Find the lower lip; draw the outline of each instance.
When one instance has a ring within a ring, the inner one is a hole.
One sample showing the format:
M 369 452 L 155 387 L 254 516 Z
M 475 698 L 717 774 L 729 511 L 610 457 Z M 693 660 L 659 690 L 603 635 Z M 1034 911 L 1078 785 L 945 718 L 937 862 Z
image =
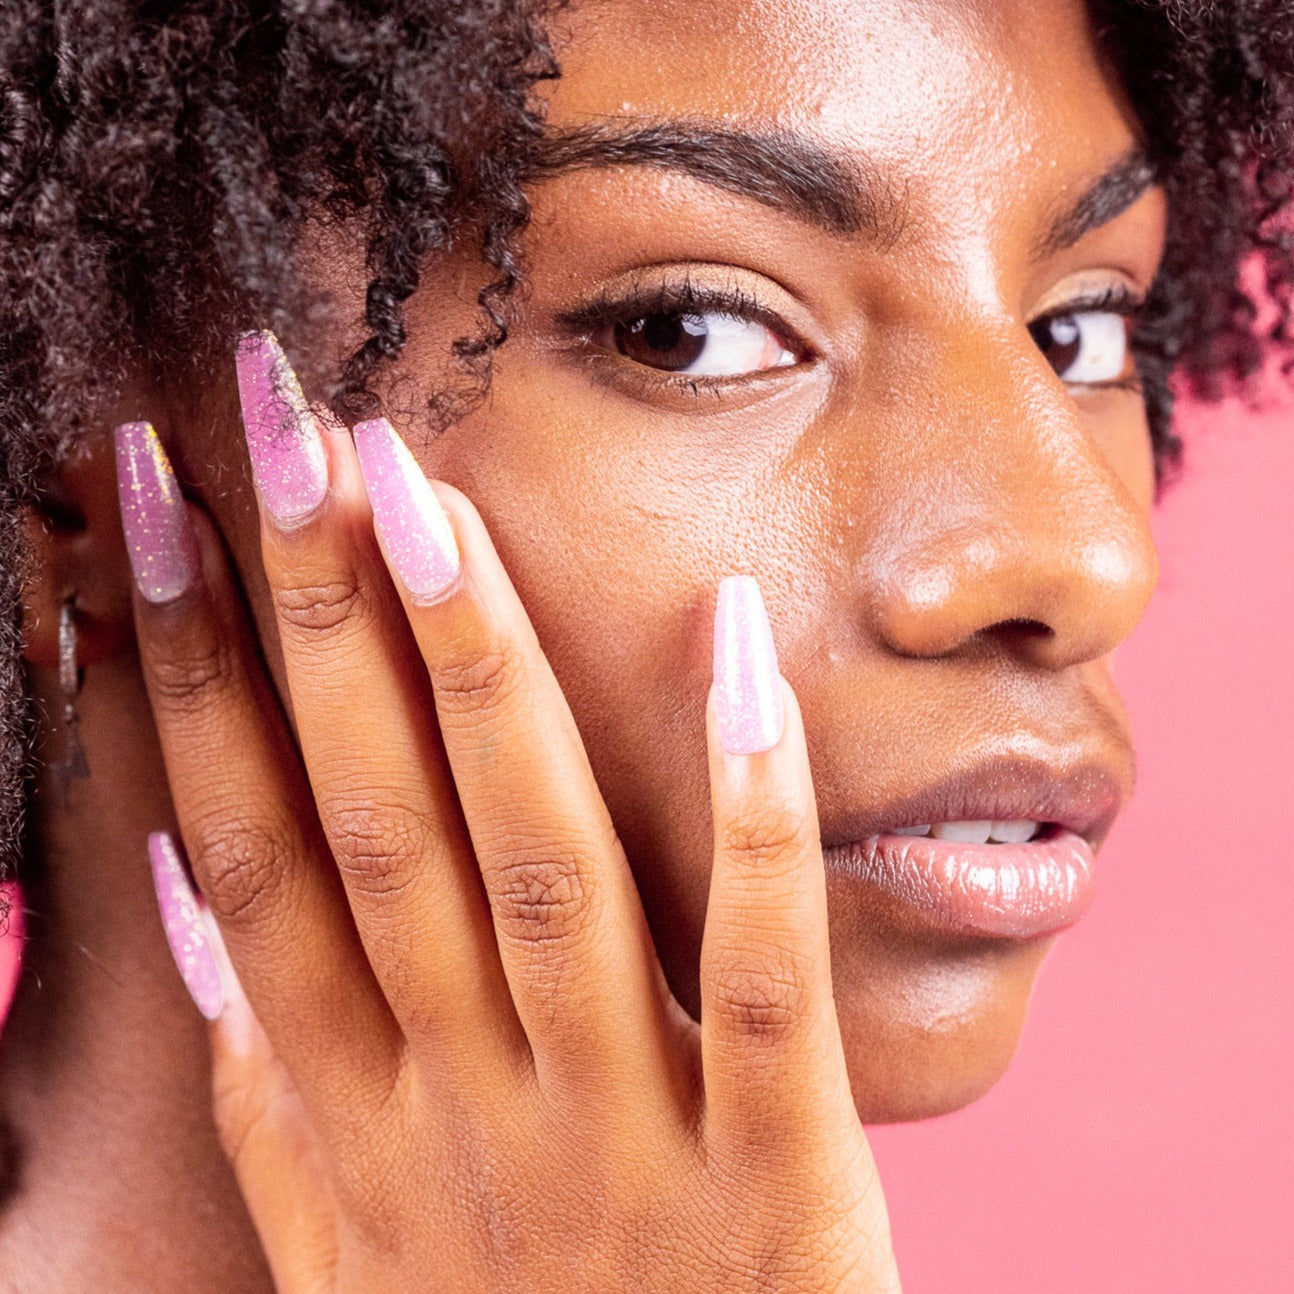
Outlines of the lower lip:
M 1093 852 L 1085 840 L 1072 832 L 1061 831 L 1047 838 L 1023 844 L 972 844 L 921 837 L 887 834 L 823 851 L 828 870 L 841 872 L 900 901 L 937 929 L 974 936 L 1026 939 L 1054 933 L 1078 921 L 1090 904 L 1094 891 Z

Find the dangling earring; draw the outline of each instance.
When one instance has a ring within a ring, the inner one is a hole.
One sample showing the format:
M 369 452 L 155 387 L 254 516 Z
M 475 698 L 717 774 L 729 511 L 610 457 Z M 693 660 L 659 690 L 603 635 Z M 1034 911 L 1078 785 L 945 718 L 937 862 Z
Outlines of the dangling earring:
M 79 722 L 74 703 L 81 689 L 82 673 L 78 664 L 77 633 L 74 615 L 75 595 L 64 600 L 61 608 L 58 635 L 60 688 L 64 698 L 63 716 L 65 740 L 65 758 L 54 767 L 62 796 L 66 801 L 71 781 L 89 777 L 88 761 L 79 734 Z

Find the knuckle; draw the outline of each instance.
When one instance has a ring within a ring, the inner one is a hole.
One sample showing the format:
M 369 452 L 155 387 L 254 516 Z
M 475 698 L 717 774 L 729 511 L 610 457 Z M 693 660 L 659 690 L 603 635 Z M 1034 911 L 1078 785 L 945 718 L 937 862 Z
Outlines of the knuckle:
M 520 663 L 514 650 L 505 645 L 496 645 L 463 657 L 438 663 L 433 676 L 433 685 L 442 710 L 450 715 L 479 715 L 497 712 L 513 694 L 521 676 Z
M 270 1101 L 257 1075 L 242 1066 L 216 1065 L 213 1070 L 213 1113 L 219 1140 L 227 1158 L 237 1169 L 249 1145 L 265 1127 L 270 1117 Z
M 402 808 L 385 806 L 369 799 L 328 806 L 325 815 L 326 830 L 336 863 L 348 886 L 373 897 L 393 897 L 405 890 L 423 864 L 429 845 L 429 832 L 413 814 Z
M 218 1137 L 226 1157 L 237 1170 L 240 1166 L 249 1144 L 254 1138 L 258 1127 L 268 1117 L 264 1105 L 256 1104 L 253 1095 L 244 1088 L 225 1085 L 214 1091 L 214 1115 Z
M 565 945 L 577 938 L 591 920 L 594 904 L 594 890 L 589 869 L 578 852 L 524 845 L 515 847 L 494 865 L 491 891 L 497 919 L 508 936 L 520 942 L 533 945 Z
M 710 1007 L 724 1024 L 725 1032 L 741 1040 L 758 1044 L 777 1043 L 795 1032 L 805 1015 L 808 968 L 786 952 L 770 952 L 757 961 L 748 957 L 724 962 L 714 969 L 710 982 Z
M 803 813 L 789 807 L 767 805 L 725 823 L 720 844 L 726 853 L 742 858 L 744 866 L 763 869 L 793 864 L 813 848 L 816 841 L 815 829 Z
M 148 679 L 154 703 L 159 708 L 186 713 L 206 705 L 234 678 L 236 667 L 235 657 L 228 643 L 219 638 L 211 638 L 186 650 L 153 657 L 148 662 Z
M 329 578 L 278 585 L 273 591 L 275 611 L 281 626 L 301 639 L 332 634 L 344 626 L 362 626 L 373 615 L 370 600 L 353 572 L 342 572 Z
M 271 824 L 245 819 L 229 821 L 222 815 L 221 819 L 195 823 L 191 833 L 194 845 L 191 855 L 206 900 L 218 921 L 233 923 L 253 921 L 283 883 L 290 848 L 284 836 Z

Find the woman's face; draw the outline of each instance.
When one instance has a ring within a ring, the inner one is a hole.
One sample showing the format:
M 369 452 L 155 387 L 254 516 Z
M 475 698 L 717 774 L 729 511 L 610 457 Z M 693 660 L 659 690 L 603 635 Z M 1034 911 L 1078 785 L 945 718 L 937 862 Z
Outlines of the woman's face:
M 1142 614 L 1156 577 L 1148 521 L 1154 478 L 1146 420 L 1124 353 L 1122 310 L 1148 291 L 1162 248 L 1164 205 L 1136 157 L 1136 127 L 1100 60 L 1082 3 L 1021 0 L 582 0 L 561 20 L 562 79 L 551 88 L 552 165 L 534 189 L 525 307 L 496 363 L 492 398 L 437 439 L 402 423 L 427 472 L 462 487 L 483 512 L 566 691 L 635 871 L 666 972 L 680 1000 L 695 1012 L 711 843 L 703 725 L 716 583 L 734 572 L 757 576 L 771 614 L 782 666 L 803 707 L 827 853 L 835 991 L 860 1114 L 871 1120 L 931 1115 L 975 1098 L 1001 1074 L 1051 934 L 1084 905 L 1084 885 L 1032 861 L 1070 848 L 1054 839 L 1000 870 L 1008 845 L 868 838 L 924 823 L 1022 819 L 1073 829 L 1098 844 L 1132 784 L 1127 722 L 1109 677 L 1109 655 Z M 466 261 L 439 272 L 411 303 L 411 344 L 398 371 L 398 411 L 436 392 L 448 342 L 469 317 Z M 211 496 L 254 586 L 254 537 L 245 497 Z

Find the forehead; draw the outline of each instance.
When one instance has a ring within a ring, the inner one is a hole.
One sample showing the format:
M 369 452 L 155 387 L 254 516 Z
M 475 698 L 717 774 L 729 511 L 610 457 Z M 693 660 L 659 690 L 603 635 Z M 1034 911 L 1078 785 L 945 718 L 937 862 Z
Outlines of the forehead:
M 707 0 L 576 0 L 563 22 L 558 45 L 564 74 L 553 90 L 550 119 L 555 127 L 624 118 L 702 118 L 732 126 L 794 130 L 842 152 L 861 152 L 873 173 L 891 171 L 908 184 L 954 187 L 983 211 L 983 202 L 1000 205 L 1004 191 L 1037 185 L 1063 194 L 1068 180 L 1098 172 L 1134 141 L 1130 114 L 1100 55 L 1087 6 L 1077 0 Z

